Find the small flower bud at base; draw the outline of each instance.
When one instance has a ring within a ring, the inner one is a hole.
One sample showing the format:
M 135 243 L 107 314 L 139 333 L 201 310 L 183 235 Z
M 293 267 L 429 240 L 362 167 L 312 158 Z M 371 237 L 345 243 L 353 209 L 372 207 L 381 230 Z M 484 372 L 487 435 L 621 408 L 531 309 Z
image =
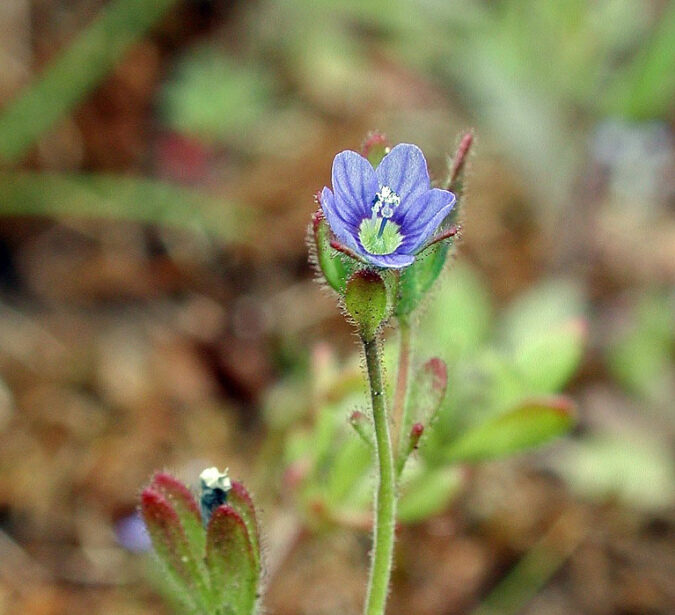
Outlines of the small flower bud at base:
M 410 446 L 411 450 L 417 449 L 419 442 L 424 431 L 424 425 L 420 423 L 416 423 L 411 427 L 410 438 Z
M 387 311 L 387 291 L 385 283 L 381 276 L 371 270 L 363 269 L 353 274 L 347 283 L 344 300 L 346 310 L 355 323 L 362 338 L 366 341 L 372 341 L 386 317 Z

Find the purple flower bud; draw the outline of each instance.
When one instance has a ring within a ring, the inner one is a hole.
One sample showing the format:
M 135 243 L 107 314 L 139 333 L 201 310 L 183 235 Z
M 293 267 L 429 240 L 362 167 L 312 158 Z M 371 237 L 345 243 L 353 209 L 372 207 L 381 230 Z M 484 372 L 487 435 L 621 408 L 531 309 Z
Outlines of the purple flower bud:
M 144 522 L 138 513 L 134 512 L 132 514 L 122 517 L 115 522 L 114 527 L 115 535 L 118 542 L 122 547 L 134 553 L 141 553 L 149 550 L 152 546 L 150 537 Z

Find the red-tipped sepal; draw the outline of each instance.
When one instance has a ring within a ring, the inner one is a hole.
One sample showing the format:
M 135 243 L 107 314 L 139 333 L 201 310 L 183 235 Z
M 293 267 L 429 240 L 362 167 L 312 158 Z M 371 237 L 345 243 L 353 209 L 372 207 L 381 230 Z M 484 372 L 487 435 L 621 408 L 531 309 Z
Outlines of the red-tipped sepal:
M 376 168 L 390 149 L 387 138 L 384 134 L 377 131 L 371 131 L 367 136 L 362 145 L 361 152 L 364 157 L 368 159 L 372 166 Z
M 149 488 L 161 494 L 172 507 L 182 525 L 189 543 L 193 549 L 195 558 L 201 561 L 205 546 L 205 537 L 198 505 L 191 491 L 182 483 L 167 473 L 159 472 L 154 475 Z
M 207 528 L 206 549 L 206 565 L 208 569 L 213 590 L 212 598 L 215 608 L 214 612 L 232 613 L 232 615 L 251 615 L 255 614 L 258 597 L 259 576 L 259 556 L 256 557 L 254 547 L 246 524 L 239 513 L 231 505 L 227 504 L 218 507 L 213 513 Z
M 210 588 L 200 557 L 195 554 L 196 545 L 190 543 L 178 513 L 167 497 L 151 486 L 143 490 L 141 498 L 141 510 L 155 553 L 162 564 L 168 577 L 179 588 L 177 593 L 189 608 L 201 612 L 208 612 L 209 605 Z
M 255 509 L 251 496 L 242 483 L 236 481 L 232 481 L 232 487 L 228 494 L 228 501 L 230 505 L 240 516 L 246 527 L 251 544 L 256 565 L 257 574 L 260 575 L 261 569 L 260 542 L 260 535 L 259 526 Z

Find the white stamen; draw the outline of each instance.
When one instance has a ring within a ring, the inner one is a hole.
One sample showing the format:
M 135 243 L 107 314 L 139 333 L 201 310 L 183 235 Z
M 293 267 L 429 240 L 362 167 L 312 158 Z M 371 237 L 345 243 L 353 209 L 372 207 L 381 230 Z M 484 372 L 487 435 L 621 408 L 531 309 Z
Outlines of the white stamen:
M 229 491 L 231 488 L 231 482 L 228 476 L 228 469 L 226 469 L 221 473 L 215 466 L 204 470 L 200 475 L 200 479 L 204 487 L 211 489 L 220 489 L 224 491 Z
M 372 208 L 373 217 L 380 216 L 386 219 L 393 217 L 394 209 L 400 204 L 400 197 L 387 186 L 381 186 L 380 190 L 376 195 Z

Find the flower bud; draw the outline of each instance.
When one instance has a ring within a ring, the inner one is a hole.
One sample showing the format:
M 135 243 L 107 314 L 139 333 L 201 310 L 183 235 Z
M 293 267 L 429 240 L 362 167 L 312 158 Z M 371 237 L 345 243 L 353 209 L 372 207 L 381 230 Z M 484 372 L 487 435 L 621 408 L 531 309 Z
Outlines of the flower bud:
M 344 298 L 345 308 L 357 327 L 360 335 L 366 341 L 372 341 L 387 315 L 387 289 L 384 281 L 380 275 L 370 269 L 363 269 L 354 273 L 347 283 Z
M 190 612 L 205 613 L 232 613 L 238 615 L 253 615 L 256 611 L 261 570 L 260 542 L 255 510 L 249 494 L 241 483 L 230 481 L 226 471 L 221 473 L 215 468 L 208 468 L 200 474 L 201 492 L 200 500 L 204 523 L 197 503 L 187 487 L 168 474 L 158 473 L 142 494 L 141 511 L 156 554 L 162 564 L 169 581 L 178 588 L 177 594 Z

